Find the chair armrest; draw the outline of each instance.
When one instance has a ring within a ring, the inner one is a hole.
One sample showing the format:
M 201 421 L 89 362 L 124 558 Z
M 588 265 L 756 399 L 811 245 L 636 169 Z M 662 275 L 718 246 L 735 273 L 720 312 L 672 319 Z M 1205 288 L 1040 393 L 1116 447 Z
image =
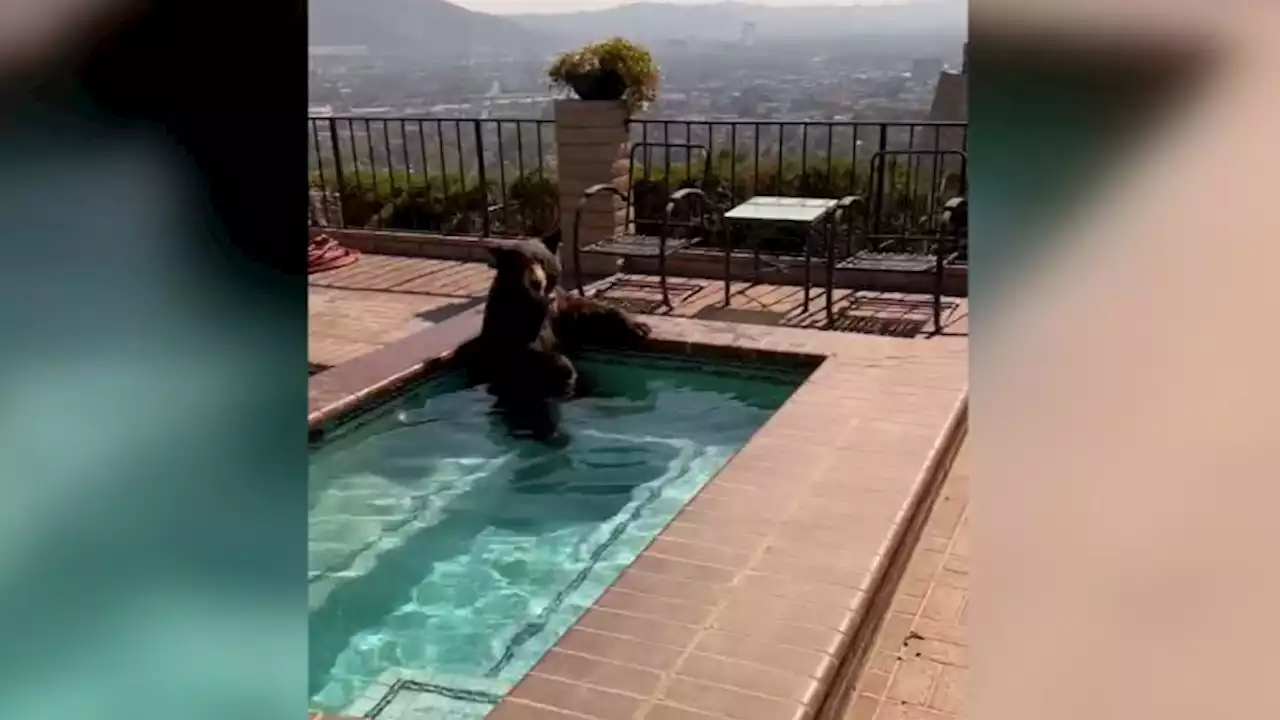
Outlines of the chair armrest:
M 947 200 L 942 209 L 942 222 L 945 229 L 958 233 L 961 228 L 967 230 L 967 198 L 963 196 L 957 196 Z
M 714 206 L 705 192 L 698 188 L 683 188 L 671 194 L 666 205 L 666 213 L 669 218 L 677 203 L 685 200 L 691 197 L 698 197 L 704 208 L 713 208 Z
M 857 211 L 861 216 L 865 217 L 868 210 L 868 206 L 864 198 L 856 195 L 852 195 L 841 198 L 838 202 L 836 208 L 838 218 L 844 218 L 848 213 Z
M 584 191 L 580 200 L 580 204 L 599 194 L 607 192 L 626 199 L 628 195 L 610 183 L 600 183 L 589 187 Z
M 701 224 L 704 230 L 715 232 L 718 228 L 723 217 L 723 210 L 713 201 L 708 193 L 699 188 L 683 188 L 671 194 L 665 208 L 664 217 L 664 226 L 670 223 L 677 203 L 686 201 L 695 197 L 700 205 L 700 213 L 702 217 Z M 708 221 L 709 216 L 714 223 Z

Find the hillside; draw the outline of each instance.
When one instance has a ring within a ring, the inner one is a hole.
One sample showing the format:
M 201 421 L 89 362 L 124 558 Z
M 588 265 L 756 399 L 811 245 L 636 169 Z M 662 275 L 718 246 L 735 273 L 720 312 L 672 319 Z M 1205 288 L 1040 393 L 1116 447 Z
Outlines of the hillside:
M 738 39 L 745 23 L 755 22 L 757 39 L 763 41 L 869 35 L 966 35 L 968 8 L 966 0 L 916 0 L 912 2 L 861 6 L 823 6 L 769 7 L 740 2 L 724 2 L 701 5 L 673 5 L 655 2 L 639 2 L 609 9 L 559 14 L 532 14 L 508 16 L 527 28 L 574 42 L 584 42 L 620 33 L 643 43 L 674 39 Z
M 516 55 L 538 51 L 546 44 L 539 34 L 510 19 L 471 11 L 442 0 L 309 0 L 309 44 L 313 46 L 364 46 L 381 52 L 410 54 L 431 57 L 463 58 L 507 54 Z

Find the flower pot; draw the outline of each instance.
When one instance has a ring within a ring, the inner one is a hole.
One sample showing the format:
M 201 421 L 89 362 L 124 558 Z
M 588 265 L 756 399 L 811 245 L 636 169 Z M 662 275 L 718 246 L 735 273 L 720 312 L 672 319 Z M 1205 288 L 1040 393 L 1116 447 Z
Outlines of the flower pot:
M 622 98 L 626 90 L 626 84 L 620 74 L 612 70 L 601 70 L 593 72 L 580 74 L 569 77 L 569 85 L 580 99 L 590 101 L 615 101 Z

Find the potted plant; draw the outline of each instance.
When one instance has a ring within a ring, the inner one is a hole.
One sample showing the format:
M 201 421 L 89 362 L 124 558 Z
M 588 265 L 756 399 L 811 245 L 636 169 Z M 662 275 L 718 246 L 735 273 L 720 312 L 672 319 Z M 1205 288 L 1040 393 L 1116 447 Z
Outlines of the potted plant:
M 569 88 L 582 100 L 623 100 L 631 112 L 642 110 L 655 99 L 660 72 L 648 50 L 621 37 L 615 37 L 605 41 L 588 45 L 580 49 L 563 53 L 556 58 L 547 72 L 554 88 Z

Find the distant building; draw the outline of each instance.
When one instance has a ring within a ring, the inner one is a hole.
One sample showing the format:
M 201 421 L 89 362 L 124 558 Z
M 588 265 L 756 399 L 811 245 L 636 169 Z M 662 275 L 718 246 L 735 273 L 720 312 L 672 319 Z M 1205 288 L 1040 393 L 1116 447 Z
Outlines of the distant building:
M 968 46 L 965 42 L 962 68 L 960 73 L 940 71 L 938 79 L 928 116 L 929 121 L 955 121 L 968 122 L 968 95 L 967 90 Z M 967 146 L 967 128 L 944 128 L 935 135 L 931 133 L 925 133 L 919 146 L 925 149 L 936 147 L 945 150 L 964 150 Z M 959 172 L 960 164 L 958 160 L 946 159 L 943 163 L 943 179 L 947 186 L 941 194 L 945 197 L 956 191 L 954 180 L 949 182 L 947 177 Z

